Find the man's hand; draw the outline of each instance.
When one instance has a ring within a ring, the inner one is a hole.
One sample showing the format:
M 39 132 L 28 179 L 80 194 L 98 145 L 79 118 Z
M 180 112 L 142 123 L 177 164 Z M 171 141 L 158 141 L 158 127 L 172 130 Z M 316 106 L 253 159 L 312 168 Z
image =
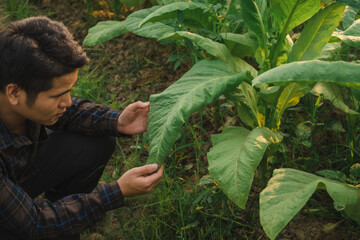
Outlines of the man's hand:
M 158 169 L 158 164 L 150 164 L 141 167 L 137 167 L 129 170 L 122 175 L 118 181 L 121 190 L 124 197 L 140 195 L 149 193 L 154 187 L 158 185 L 163 175 L 163 165 Z
M 124 110 L 120 115 L 117 121 L 117 128 L 118 132 L 131 135 L 145 132 L 147 130 L 147 126 L 146 124 L 148 116 L 149 110 L 150 102 L 145 102 L 138 101 L 127 106 Z

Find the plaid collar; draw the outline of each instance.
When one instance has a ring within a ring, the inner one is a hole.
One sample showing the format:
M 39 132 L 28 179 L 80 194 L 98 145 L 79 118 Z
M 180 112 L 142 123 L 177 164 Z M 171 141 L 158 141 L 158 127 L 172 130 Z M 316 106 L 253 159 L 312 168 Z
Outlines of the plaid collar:
M 30 121 L 27 122 L 28 126 L 27 125 L 28 132 L 28 136 L 26 136 L 19 134 L 11 133 L 6 126 L 2 120 L 0 120 L 0 151 L 4 151 L 9 148 L 13 147 L 17 149 L 21 147 L 26 145 L 30 145 L 37 142 L 38 141 L 47 138 L 47 135 L 45 129 L 41 124 Z

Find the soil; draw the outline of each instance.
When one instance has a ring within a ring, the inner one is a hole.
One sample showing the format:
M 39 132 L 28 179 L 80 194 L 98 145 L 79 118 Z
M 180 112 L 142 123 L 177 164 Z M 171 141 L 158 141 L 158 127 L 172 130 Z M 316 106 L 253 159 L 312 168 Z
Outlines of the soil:
M 105 72 L 114 79 L 114 83 L 110 87 L 112 92 L 116 93 L 116 101 L 125 102 L 131 95 L 133 97 L 132 101 L 148 99 L 151 94 L 160 93 L 183 75 L 191 67 L 183 64 L 174 72 L 173 66 L 166 61 L 174 49 L 168 45 L 163 45 L 153 39 L 149 39 L 137 36 L 131 33 L 127 34 L 105 43 L 106 54 L 106 58 L 101 59 L 104 68 L 100 71 Z M 334 240 L 340 239 L 353 240 L 360 240 L 360 232 L 348 232 L 355 225 L 349 221 L 344 221 L 332 230 L 325 230 L 337 223 L 337 221 L 307 213 L 305 207 L 286 227 L 279 235 L 277 239 L 286 240 L 304 240 L 308 239 L 315 240 L 321 240 L 325 239 Z M 75 39 L 81 43 L 85 37 L 90 26 L 87 20 L 87 13 L 80 1 L 66 0 L 39 0 L 34 2 L 36 8 L 40 15 L 46 15 L 55 20 L 62 21 L 74 35 Z M 258 202 L 259 190 L 255 187 L 250 195 L 249 200 L 249 209 L 258 208 Z M 125 143 L 123 147 L 125 154 L 131 154 L 136 141 L 136 137 L 130 137 Z M 263 231 L 261 227 L 255 229 L 251 236 L 255 239 L 268 239 Z M 96 58 L 96 47 L 94 48 L 85 48 L 90 58 L 95 64 L 100 60 Z M 10 19 L 1 17 L 6 15 L 0 11 L 0 29 L 8 23 Z M 102 239 L 101 233 L 95 233 L 85 239 Z M 113 173 L 113 167 L 109 166 L 106 170 L 111 176 Z M 331 202 L 328 196 L 324 193 L 325 202 Z M 207 131 L 214 132 L 213 126 L 209 125 Z M 240 236 L 244 230 L 240 229 L 236 229 Z M 123 84 L 125 80 L 127 84 Z

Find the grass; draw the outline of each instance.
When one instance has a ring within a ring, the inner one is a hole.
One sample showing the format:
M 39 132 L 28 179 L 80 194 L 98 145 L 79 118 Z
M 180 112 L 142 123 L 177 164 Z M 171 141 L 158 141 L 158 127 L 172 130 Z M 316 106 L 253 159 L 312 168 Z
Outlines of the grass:
M 28 0 L 1 0 L 3 7 L 7 14 L 9 18 L 13 20 L 17 20 L 32 16 L 36 14 L 37 12 L 32 3 Z
M 204 134 L 206 130 L 190 121 L 182 131 L 181 138 L 175 145 L 166 164 L 164 177 L 159 186 L 148 195 L 126 199 L 126 207 L 111 211 L 95 231 L 102 233 L 105 239 L 227 239 L 235 236 L 240 237 L 244 234 L 250 236 L 254 235 L 254 229 L 259 227 L 257 211 L 250 216 L 243 210 L 238 209 L 224 194 L 207 172 L 205 164 L 205 150 L 209 145 Z M 105 183 L 116 179 L 125 171 L 135 166 L 143 165 L 146 160 L 148 143 L 146 134 L 133 138 L 134 145 L 124 151 L 125 139 L 118 139 L 118 150 L 113 157 L 113 162 L 111 170 L 106 172 L 102 178 Z M 83 233 L 83 236 L 89 236 L 92 232 Z
M 195 185 L 190 185 L 188 180 L 176 177 L 170 175 L 167 167 L 166 173 L 162 182 L 154 191 L 146 196 L 126 200 L 129 208 L 124 208 L 114 211 L 109 217 L 113 223 L 115 218 L 122 227 L 113 229 L 107 234 L 103 234 L 106 239 L 208 239 L 223 239 L 232 236 L 233 227 L 246 227 L 251 233 L 251 226 L 244 222 L 244 220 L 236 216 L 237 209 L 223 194 L 213 182 L 196 187 L 197 191 L 195 189 Z
M 255 186 L 250 196 L 247 208 L 243 211 L 233 204 L 209 176 L 207 170 L 206 153 L 210 145 L 209 132 L 216 126 L 221 126 L 226 114 L 230 114 L 229 110 L 222 109 L 221 104 L 218 100 L 214 105 L 201 110 L 192 116 L 182 129 L 181 136 L 173 148 L 166 162 L 166 168 L 164 178 L 157 188 L 147 195 L 126 200 L 126 207 L 112 211 L 98 227 L 96 231 L 102 233 L 105 239 L 252 239 L 266 239 L 259 222 L 258 204 L 255 200 L 261 190 Z M 338 140 L 345 141 L 346 137 L 344 133 L 326 144 L 322 142 L 328 138 L 324 129 L 312 132 L 311 151 L 299 141 L 292 141 L 298 136 L 293 132 L 297 124 L 292 116 L 294 112 L 290 112 L 283 123 L 291 130 L 288 135 L 289 141 L 284 141 L 284 151 L 279 155 L 275 156 L 277 160 L 271 167 L 293 167 L 311 172 L 322 169 L 339 169 L 350 168 L 345 160 L 348 152 L 347 146 L 339 145 Z M 103 181 L 108 182 L 119 178 L 123 172 L 133 167 L 143 165 L 148 155 L 148 141 L 146 133 L 131 139 L 133 145 L 125 149 L 127 139 L 119 139 L 110 172 L 104 174 Z M 90 68 L 81 73 L 81 79 L 75 89 L 79 93 L 87 93 L 81 97 L 90 97 L 96 101 L 110 105 L 114 103 L 111 91 L 106 86 L 114 84 L 114 80 L 106 74 L 96 77 L 95 70 L 91 73 Z M 332 221 L 342 221 L 343 217 L 335 212 L 330 200 L 323 206 L 318 206 L 323 198 L 314 196 L 307 205 L 303 214 L 323 217 Z M 327 117 L 327 112 L 318 108 L 320 115 L 316 117 L 316 122 L 323 122 Z M 131 71 L 141 68 L 141 64 L 137 61 L 137 65 Z M 308 116 L 315 121 L 314 112 Z M 137 97 L 145 93 L 140 89 Z M 105 67 L 100 64 L 98 68 Z M 220 108 L 223 115 L 219 114 Z M 84 236 L 92 233 L 88 232 Z
M 241 239 L 245 236 L 250 239 L 255 236 L 262 236 L 258 231 L 260 226 L 258 221 L 257 202 L 249 203 L 247 210 L 241 210 L 227 198 L 216 183 L 208 174 L 206 169 L 205 150 L 209 145 L 204 134 L 207 131 L 200 126 L 196 128 L 194 122 L 190 121 L 183 130 L 180 139 L 175 145 L 167 161 L 164 177 L 159 186 L 148 195 L 132 198 L 126 200 L 126 207 L 112 211 L 98 228 L 97 232 L 102 232 L 105 239 L 231 239 L 236 238 Z M 144 164 L 147 154 L 147 139 L 145 135 L 136 138 L 135 144 L 131 149 L 130 153 L 125 154 L 122 148 L 123 140 L 119 139 L 118 146 L 121 152 L 113 157 L 117 164 L 112 165 L 118 167 L 120 171 L 113 170 L 114 175 L 106 173 L 103 177 L 104 182 L 111 181 L 118 178 L 122 172 L 132 167 Z

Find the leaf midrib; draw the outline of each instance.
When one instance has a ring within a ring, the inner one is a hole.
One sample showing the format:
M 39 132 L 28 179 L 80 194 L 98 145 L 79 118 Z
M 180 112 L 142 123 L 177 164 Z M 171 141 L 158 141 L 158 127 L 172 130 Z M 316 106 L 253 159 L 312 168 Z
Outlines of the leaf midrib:
M 163 142 L 164 136 L 166 131 L 166 127 L 171 119 L 173 119 L 173 116 L 179 113 L 178 109 L 183 105 L 181 103 L 184 101 L 178 101 L 178 102 L 166 116 L 167 116 L 166 120 L 162 127 L 159 129 L 164 129 L 161 133 L 159 137 L 161 137 L 161 142 Z M 202 86 L 203 86 L 212 82 L 215 82 L 224 79 L 223 77 L 218 77 L 209 81 L 206 81 L 198 85 L 189 92 L 181 96 L 181 99 L 185 97 L 194 93 L 196 89 L 198 89 Z M 156 151 L 155 155 L 155 159 L 159 159 L 158 158 L 160 154 L 160 150 L 161 148 L 159 147 Z M 226 78 L 230 78 L 234 76 L 234 75 L 233 76 L 229 76 Z M 160 145 L 161 147 L 161 144 L 159 144 Z

